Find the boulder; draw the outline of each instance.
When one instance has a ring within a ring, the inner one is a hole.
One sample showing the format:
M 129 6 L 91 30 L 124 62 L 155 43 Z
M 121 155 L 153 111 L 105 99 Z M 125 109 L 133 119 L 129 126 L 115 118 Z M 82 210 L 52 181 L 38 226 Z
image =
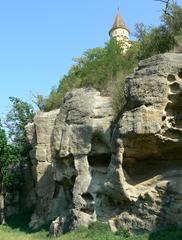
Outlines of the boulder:
M 182 202 L 181 188 L 178 186 L 182 179 L 182 86 L 182 54 L 168 53 L 166 54 L 156 55 L 149 59 L 140 62 L 139 66 L 132 75 L 127 78 L 125 89 L 127 101 L 126 109 L 120 118 L 113 134 L 113 146 L 112 150 L 113 154 L 115 168 L 115 179 L 120 179 L 120 186 L 114 187 L 112 179 L 113 175 L 108 169 L 108 179 L 105 184 L 105 188 L 110 197 L 115 200 L 118 193 L 118 189 L 122 190 L 122 195 L 125 198 L 117 197 L 118 201 L 125 201 L 126 208 L 123 204 L 121 213 L 114 218 L 115 225 L 119 228 L 126 228 L 133 231 L 150 231 L 171 226 L 181 226 L 181 213 L 180 206 Z M 119 181 L 115 180 L 118 184 Z
M 32 125 L 32 131 L 28 125 L 29 140 L 33 143 L 32 139 L 36 139 L 31 152 L 31 157 L 33 165 L 33 173 L 36 186 L 37 204 L 30 225 L 31 228 L 38 228 L 43 224 L 55 219 L 66 218 L 66 223 L 71 218 L 69 212 L 77 216 L 78 221 L 71 221 L 69 229 L 74 228 L 83 222 L 86 226 L 91 220 L 96 219 L 95 209 L 100 207 L 100 199 L 97 195 L 104 183 L 111 156 L 111 146 L 110 142 L 111 130 L 111 122 L 113 118 L 112 104 L 110 98 L 101 96 L 99 92 L 92 88 L 85 89 L 76 89 L 69 93 L 65 96 L 64 103 L 59 110 L 52 111 L 48 113 L 39 112 L 36 116 Z M 51 226 L 51 232 L 57 232 L 57 220 Z

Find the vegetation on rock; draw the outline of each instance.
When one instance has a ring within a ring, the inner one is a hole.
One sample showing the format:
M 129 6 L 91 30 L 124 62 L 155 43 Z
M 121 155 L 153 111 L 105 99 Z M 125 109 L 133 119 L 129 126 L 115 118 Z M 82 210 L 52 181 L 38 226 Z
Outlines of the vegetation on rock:
M 133 56 L 137 49 L 134 45 L 125 55 L 121 53 L 121 48 L 119 43 L 114 39 L 109 41 L 104 48 L 98 48 L 90 49 L 84 52 L 83 56 L 74 59 L 75 63 L 71 68 L 67 74 L 61 79 L 58 87 L 53 89 L 52 90 L 48 98 L 43 101 L 43 97 L 38 95 L 38 106 L 41 106 L 42 110 L 47 111 L 54 109 L 59 108 L 63 101 L 64 97 L 66 93 L 74 88 L 87 87 L 92 87 L 102 92 L 102 94 L 109 95 L 113 92 L 115 93 L 118 89 L 118 85 L 120 85 L 120 81 L 124 82 L 125 76 L 132 72 L 133 68 L 137 63 L 137 59 Z M 121 92 L 121 95 L 124 96 L 124 92 Z M 118 77 L 122 77 L 121 79 Z
M 116 113 L 120 111 L 125 104 L 124 91 L 124 82 L 127 75 L 129 75 L 137 64 L 139 60 L 147 58 L 155 54 L 163 53 L 169 51 L 174 48 L 177 40 L 182 33 L 182 7 L 175 3 L 173 3 L 168 5 L 168 12 L 162 14 L 160 27 L 148 27 L 143 24 L 136 24 L 136 41 L 132 42 L 132 47 L 128 50 L 126 54 L 122 54 L 121 44 L 114 39 L 113 39 L 106 43 L 104 48 L 96 48 L 90 49 L 84 52 L 83 56 L 74 59 L 74 64 L 70 69 L 67 75 L 62 78 L 57 88 L 53 88 L 48 98 L 44 98 L 41 94 L 37 96 L 37 104 L 42 111 L 49 111 L 53 109 L 59 108 L 62 103 L 66 93 L 74 88 L 87 87 L 91 86 L 99 90 L 103 94 L 112 96 L 113 100 L 113 106 Z
M 125 104 L 124 85 L 126 76 L 132 72 L 139 60 L 152 56 L 152 55 L 169 51 L 173 48 L 176 43 L 176 39 L 182 35 L 182 8 L 176 4 L 170 4 L 168 10 L 168 14 L 163 14 L 161 20 L 161 25 L 158 27 L 147 27 L 142 24 L 137 24 L 137 41 L 133 42 L 131 48 L 124 54 L 119 43 L 114 38 L 106 44 L 104 48 L 96 48 L 90 49 L 84 52 L 83 56 L 74 59 L 75 63 L 67 74 L 61 79 L 57 88 L 53 88 L 47 99 L 40 95 L 37 96 L 37 104 L 40 109 L 46 111 L 58 108 L 63 103 L 65 94 L 74 88 L 87 87 L 93 87 L 100 91 L 104 95 L 111 95 L 113 100 L 113 107 L 116 113 L 120 112 Z M 29 163 L 29 159 L 28 155 L 30 147 L 26 140 L 25 127 L 28 123 L 33 121 L 34 111 L 31 105 L 16 98 L 10 98 L 13 107 L 7 115 L 4 130 L 2 124 L 0 127 L 0 164 L 1 192 L 3 193 L 4 189 L 11 190 L 18 189 L 21 185 L 22 179 L 21 166 L 25 163 Z M 181 231 L 167 231 L 157 235 L 130 236 L 128 232 L 123 230 L 119 231 L 115 234 L 110 232 L 107 226 L 99 223 L 90 226 L 88 230 L 83 228 L 69 234 L 61 237 L 61 239 L 89 239 L 108 239 L 112 240 L 123 239 L 163 239 L 181 239 L 182 235 Z M 21 239 L 45 239 L 47 232 L 44 231 L 38 234 L 27 233 L 26 237 L 20 230 L 13 230 L 7 226 L 1 226 L 0 231 L 0 239 L 14 238 Z M 101 133 L 96 131 L 94 137 L 99 139 Z M 12 235 L 8 232 L 12 230 Z

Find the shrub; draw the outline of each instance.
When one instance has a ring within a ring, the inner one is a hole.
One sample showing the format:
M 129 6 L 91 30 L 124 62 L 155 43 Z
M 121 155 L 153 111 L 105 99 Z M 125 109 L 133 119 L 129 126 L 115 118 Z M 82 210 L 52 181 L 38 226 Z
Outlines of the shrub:
M 117 80 L 119 72 L 126 75 L 130 73 L 137 62 L 136 55 L 136 45 L 130 49 L 126 55 L 122 54 L 121 47 L 119 43 L 114 39 L 105 44 L 105 48 L 96 48 L 90 49 L 84 52 L 83 56 L 74 59 L 75 63 L 70 69 L 67 75 L 63 77 L 59 84 L 58 88 L 54 88 L 47 99 L 45 99 L 44 106 L 44 110 L 47 111 L 60 107 L 61 103 L 63 103 L 64 97 L 66 93 L 74 88 L 86 87 L 90 86 L 100 91 L 104 95 L 112 95 L 112 90 L 111 86 L 116 85 Z M 119 79 L 123 81 L 123 78 Z M 42 97 L 41 100 L 42 103 Z

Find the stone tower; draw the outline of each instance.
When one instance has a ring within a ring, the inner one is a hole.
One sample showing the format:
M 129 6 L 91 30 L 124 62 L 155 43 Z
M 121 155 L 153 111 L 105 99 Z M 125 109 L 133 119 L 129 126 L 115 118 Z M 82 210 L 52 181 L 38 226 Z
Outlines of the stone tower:
M 128 28 L 126 26 L 120 14 L 119 10 L 118 8 L 117 13 L 114 22 L 110 31 L 109 30 L 109 35 L 111 39 L 114 38 L 120 43 L 121 43 L 121 47 L 122 47 L 124 52 L 131 46 L 131 42 L 129 40 L 129 36 L 130 32 Z

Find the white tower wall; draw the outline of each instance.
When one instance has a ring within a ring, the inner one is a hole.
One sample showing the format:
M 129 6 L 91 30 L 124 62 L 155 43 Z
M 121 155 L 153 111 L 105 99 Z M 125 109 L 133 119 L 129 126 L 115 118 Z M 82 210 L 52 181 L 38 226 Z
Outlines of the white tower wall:
M 116 29 L 114 29 L 114 30 L 110 32 L 110 37 L 112 38 L 116 38 L 116 40 L 123 40 L 124 38 L 129 39 L 129 33 L 126 29 L 118 28 Z

